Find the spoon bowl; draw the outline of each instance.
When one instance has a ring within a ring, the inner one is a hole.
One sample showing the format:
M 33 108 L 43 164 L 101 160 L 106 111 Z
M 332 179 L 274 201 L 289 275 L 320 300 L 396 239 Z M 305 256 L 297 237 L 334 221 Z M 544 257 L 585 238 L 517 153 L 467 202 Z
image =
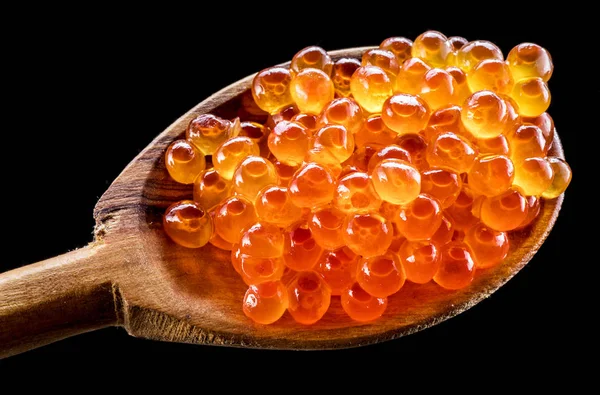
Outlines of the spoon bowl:
M 293 349 L 329 349 L 350 347 L 380 342 L 410 334 L 439 323 L 468 309 L 493 293 L 529 262 L 540 247 L 556 221 L 563 199 L 542 200 L 540 215 L 526 229 L 510 233 L 510 250 L 507 259 L 496 267 L 478 270 L 472 285 L 457 291 L 447 291 L 433 283 L 418 285 L 409 282 L 396 294 L 390 297 L 387 310 L 380 319 L 369 323 L 353 322 L 343 311 L 338 298 L 334 298 L 328 311 L 317 324 L 306 326 L 296 323 L 287 312 L 276 324 L 266 326 L 255 324 L 242 313 L 241 302 L 247 287 L 230 264 L 230 253 L 208 245 L 199 249 L 188 249 L 177 245 L 168 238 L 162 228 L 162 216 L 166 208 L 175 201 L 192 198 L 192 186 L 179 184 L 169 178 L 164 161 L 164 152 L 171 142 L 184 136 L 188 122 L 200 114 L 211 113 L 230 119 L 236 116 L 244 93 L 251 84 L 253 74 L 225 88 L 206 99 L 180 118 L 163 132 L 125 168 L 97 203 L 94 212 L 96 223 L 93 242 L 88 246 L 61 256 L 0 274 L 0 356 L 8 356 L 76 334 L 109 326 L 122 326 L 133 336 L 166 341 L 257 348 Z M 370 46 L 329 52 L 333 59 L 344 57 L 360 58 Z M 551 155 L 564 157 L 559 138 L 556 134 Z

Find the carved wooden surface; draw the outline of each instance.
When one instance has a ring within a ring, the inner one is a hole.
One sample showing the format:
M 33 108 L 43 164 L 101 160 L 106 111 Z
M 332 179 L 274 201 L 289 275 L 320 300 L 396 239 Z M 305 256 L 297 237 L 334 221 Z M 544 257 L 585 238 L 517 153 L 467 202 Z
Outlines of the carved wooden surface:
M 252 323 L 242 312 L 240 303 L 247 287 L 231 267 L 229 253 L 209 245 L 200 249 L 186 249 L 175 244 L 167 238 L 162 229 L 162 213 L 171 202 L 192 197 L 191 187 L 175 183 L 170 179 L 164 166 L 163 154 L 171 141 L 182 136 L 189 121 L 199 114 L 210 112 L 226 117 L 234 117 L 242 93 L 248 88 L 253 76 L 249 76 L 216 93 L 185 114 L 162 133 L 128 165 L 97 203 L 94 214 L 96 220 L 95 239 L 89 246 L 62 256 L 8 272 L 0 275 L 0 356 L 7 356 L 75 334 L 112 325 L 122 325 L 131 335 L 168 341 L 249 347 L 300 349 L 340 348 L 374 343 L 409 334 L 436 324 L 471 307 L 491 294 L 520 270 L 538 250 L 556 221 L 564 197 L 543 202 L 540 215 L 528 229 L 512 233 L 509 258 L 498 267 L 478 271 L 472 285 L 459 291 L 444 291 L 432 282 L 425 285 L 406 284 L 398 293 L 390 297 L 387 311 L 381 319 L 368 324 L 351 321 L 344 313 L 337 298 L 333 298 L 329 312 L 314 326 L 303 326 L 294 322 L 287 312 L 276 324 L 265 326 Z M 345 56 L 360 57 L 366 47 L 330 52 L 334 59 Z M 559 139 L 556 135 L 552 154 L 564 157 Z

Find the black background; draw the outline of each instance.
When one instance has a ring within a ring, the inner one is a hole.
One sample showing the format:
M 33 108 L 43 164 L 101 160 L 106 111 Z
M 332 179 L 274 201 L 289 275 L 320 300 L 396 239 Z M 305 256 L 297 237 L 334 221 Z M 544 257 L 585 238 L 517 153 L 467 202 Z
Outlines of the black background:
M 172 14 L 156 9 L 151 17 L 139 10 L 133 12 L 88 10 L 73 18 L 61 13 L 45 16 L 41 10 L 18 26 L 7 39 L 3 63 L 11 70 L 4 75 L 4 99 L 10 102 L 3 112 L 3 185 L 12 192 L 4 194 L 3 245 L 12 258 L 0 261 L 0 272 L 51 257 L 91 242 L 93 225 L 92 212 L 95 202 L 130 160 L 167 126 L 194 105 L 221 88 L 264 67 L 289 60 L 299 49 L 312 44 L 331 50 L 355 46 L 376 45 L 389 36 L 402 35 L 412 39 L 429 28 L 451 35 L 494 41 L 506 55 L 512 47 L 527 40 L 545 46 L 553 56 L 555 71 L 549 85 L 553 96 L 549 112 L 555 120 L 567 157 L 575 175 L 556 226 L 538 254 L 515 278 L 489 298 L 468 311 L 444 323 L 408 337 L 372 346 L 323 353 L 369 357 L 377 352 L 393 352 L 406 361 L 419 355 L 481 359 L 483 349 L 490 349 L 496 357 L 510 357 L 536 364 L 544 361 L 566 367 L 582 347 L 583 332 L 569 323 L 584 298 L 575 285 L 581 276 L 565 268 L 579 259 L 569 245 L 578 235 L 578 182 L 583 178 L 584 164 L 579 132 L 585 132 L 577 116 L 585 111 L 579 98 L 586 93 L 598 94 L 598 90 L 572 81 L 583 70 L 573 55 L 582 53 L 571 40 L 586 36 L 584 31 L 573 31 L 569 37 L 550 19 L 530 24 L 527 18 L 503 16 L 497 21 L 467 19 L 463 24 L 446 16 L 435 20 L 408 17 L 371 17 L 356 11 L 351 18 L 341 12 L 326 16 L 313 9 L 293 21 L 287 11 L 230 14 L 231 10 L 201 11 L 184 9 Z M 123 329 L 111 328 L 74 337 L 1 361 L 2 366 L 30 365 L 40 361 L 60 361 L 62 367 L 77 366 L 83 360 L 110 359 L 113 368 L 140 356 L 154 363 L 167 353 L 166 361 L 186 357 L 198 362 L 218 358 L 267 356 L 276 359 L 300 354 L 295 352 L 232 349 L 156 342 L 129 337 Z

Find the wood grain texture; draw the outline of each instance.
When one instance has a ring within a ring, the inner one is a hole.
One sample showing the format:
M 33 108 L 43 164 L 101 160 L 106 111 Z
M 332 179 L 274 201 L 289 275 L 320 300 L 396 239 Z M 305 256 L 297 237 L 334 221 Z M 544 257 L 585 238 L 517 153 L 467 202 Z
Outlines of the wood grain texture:
M 397 294 L 390 297 L 388 309 L 382 318 L 370 324 L 353 322 L 345 315 L 336 297 L 324 318 L 313 326 L 303 326 L 294 322 L 288 313 L 274 325 L 263 326 L 252 323 L 242 312 L 241 302 L 246 286 L 231 267 L 229 253 L 210 246 L 195 250 L 180 247 L 168 239 L 162 229 L 162 215 L 166 207 L 175 201 L 192 197 L 191 187 L 175 183 L 168 177 L 163 158 L 165 150 L 172 141 L 182 136 L 189 121 L 200 114 L 210 112 L 229 118 L 234 117 L 239 106 L 240 95 L 248 89 L 253 76 L 249 76 L 214 94 L 185 114 L 162 133 L 128 165 L 97 203 L 95 210 L 95 240 L 90 246 L 73 253 L 0 275 L 0 355 L 5 356 L 81 332 L 109 325 L 121 325 L 133 336 L 169 341 L 244 347 L 294 349 L 325 349 L 358 346 L 387 340 L 410 334 L 441 322 L 471 307 L 490 295 L 525 266 L 542 244 L 556 221 L 564 197 L 543 202 L 541 213 L 534 223 L 524 230 L 512 234 L 509 258 L 499 267 L 478 271 L 472 285 L 460 291 L 445 291 L 434 284 L 418 285 L 407 283 Z M 334 59 L 345 56 L 360 57 L 367 47 L 330 52 Z M 556 135 L 552 155 L 564 157 L 559 139 Z M 25 329 L 26 323 L 34 328 Z
M 107 251 L 104 247 L 92 244 L 86 247 L 51 259 L 10 271 L 0 275 L 0 356 L 10 355 L 57 340 L 96 329 L 118 324 L 121 308 L 118 303 L 116 284 L 110 280 L 115 276 L 114 258 L 119 256 Z

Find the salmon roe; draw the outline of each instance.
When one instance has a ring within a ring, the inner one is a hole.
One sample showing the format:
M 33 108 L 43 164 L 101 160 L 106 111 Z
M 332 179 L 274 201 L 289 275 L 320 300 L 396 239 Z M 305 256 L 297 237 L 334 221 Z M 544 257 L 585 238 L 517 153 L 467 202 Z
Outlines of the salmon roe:
M 403 37 L 390 37 L 381 42 L 379 48 L 390 51 L 395 54 L 398 64 L 402 65 L 404 61 L 412 56 L 411 52 L 413 43 L 410 39 Z
M 287 286 L 289 303 L 288 310 L 296 322 L 307 325 L 313 324 L 322 318 L 328 309 L 331 301 L 331 290 L 322 278 L 315 271 L 304 271 L 298 273 Z
M 334 86 L 329 75 L 319 69 L 311 68 L 305 68 L 296 74 L 292 79 L 290 85 L 290 94 L 300 111 L 313 114 L 319 114 L 323 109 L 334 97 Z
M 388 253 L 389 254 L 374 256 L 367 258 L 362 258 L 359 263 L 357 277 L 357 281 L 363 289 L 371 295 L 378 297 L 386 297 L 395 293 L 401 289 L 405 282 L 406 275 L 403 267 L 397 255 Z
M 255 207 L 257 216 L 260 220 L 274 224 L 284 228 L 290 226 L 300 220 L 303 215 L 302 209 L 291 202 L 291 198 L 286 187 L 272 185 L 264 188 L 260 191 L 255 202 Z
M 209 240 L 213 232 L 213 223 L 209 213 L 204 210 L 197 202 L 187 200 L 174 203 L 168 207 L 163 218 L 163 226 L 168 236 L 177 243 L 185 247 L 192 248 L 198 248 L 204 246 Z
M 297 166 L 301 164 L 305 158 L 309 143 L 310 134 L 305 126 L 299 123 L 291 121 L 280 121 L 275 127 L 268 137 L 268 147 L 272 155 L 276 157 L 278 161 L 290 166 Z
M 430 241 L 413 241 L 405 240 L 400 247 L 398 253 L 400 260 L 405 270 L 407 280 L 415 283 L 422 284 L 429 282 L 437 272 L 440 266 L 440 262 L 439 247 L 434 243 Z
M 333 68 L 333 62 L 331 58 L 323 48 L 316 46 L 310 46 L 301 50 L 295 54 L 291 62 L 290 69 L 292 73 L 297 74 L 306 69 L 318 69 L 330 76 Z
M 174 243 L 187 248 L 216 248 L 230 252 L 232 268 L 247 291 L 242 298 L 242 312 L 257 325 L 271 325 L 287 314 L 298 323 L 311 326 L 324 317 L 332 304 L 337 311 L 327 321 L 344 312 L 351 320 L 367 323 L 397 311 L 397 304 L 386 313 L 387 304 L 417 292 L 450 292 L 468 287 L 482 271 L 504 271 L 507 258 L 523 230 L 537 224 L 536 219 L 543 213 L 545 200 L 560 198 L 571 182 L 572 170 L 564 159 L 555 155 L 555 124 L 548 111 L 551 100 L 550 87 L 554 66 L 549 51 L 534 43 L 521 43 L 510 50 L 505 58 L 500 48 L 489 41 L 451 37 L 430 30 L 411 40 L 401 36 L 386 38 L 378 47 L 366 49 L 357 57 L 335 57 L 319 46 L 309 46 L 297 52 L 289 66 L 268 67 L 255 75 L 247 91 L 211 114 L 196 114 L 164 152 L 164 181 L 190 185 L 192 200 L 173 201 L 163 216 L 163 230 Z
M 344 247 L 330 251 L 325 251 L 321 257 L 315 269 L 322 277 L 330 288 L 333 295 L 339 295 L 355 281 L 359 256 L 346 247 Z
M 314 267 L 321 255 L 323 250 L 321 246 L 317 244 L 313 237 L 310 229 L 306 223 L 300 222 L 285 232 L 284 251 L 284 262 L 288 268 L 298 271 L 309 270 Z
M 368 214 L 355 214 L 348 217 L 344 225 L 344 239 L 347 246 L 356 254 L 365 257 L 370 257 L 384 254 L 391 243 L 393 235 L 393 231 L 390 223 L 383 217 L 376 213 Z
M 398 74 L 394 88 L 394 92 L 415 95 L 420 93 L 421 89 L 421 85 L 426 74 L 432 67 L 418 57 L 413 57 L 406 60 L 403 64 Z
M 237 167 L 247 156 L 254 155 L 256 156 L 260 154 L 260 150 L 258 146 L 250 137 L 239 136 L 230 139 L 224 142 L 220 145 L 212 156 L 212 161 L 215 171 L 222 177 L 228 180 L 231 180 L 234 172 Z
M 175 140 L 168 148 L 165 155 L 165 164 L 170 176 L 176 181 L 183 184 L 189 184 L 193 183 L 201 172 L 205 169 L 206 163 L 204 155 L 199 152 L 195 147 L 186 140 Z
M 356 101 L 369 113 L 381 113 L 384 103 L 391 94 L 393 88 L 393 84 L 385 71 L 377 66 L 368 65 L 359 67 L 352 75 L 350 85 L 350 91 Z
M 429 118 L 430 109 L 427 103 L 421 97 L 408 94 L 397 94 L 390 97 L 383 103 L 382 114 L 382 119 L 386 126 L 396 133 L 401 134 L 417 133 L 426 126 Z
M 333 85 L 334 83 L 335 92 L 338 96 L 345 97 L 349 96 L 351 94 L 350 85 L 351 78 L 354 73 L 361 65 L 361 61 L 354 58 L 340 58 L 334 63 L 332 77 Z
M 365 146 L 374 144 L 386 146 L 393 143 L 397 135 L 397 134 L 387 127 L 378 113 L 370 116 L 364 120 L 360 128 L 354 137 L 355 143 L 357 150 Z
M 285 268 L 283 258 L 258 258 L 239 252 L 234 257 L 240 261 L 235 264 L 239 268 L 242 279 L 247 285 L 260 284 L 264 282 L 275 281 L 280 280 L 284 272 Z
M 278 320 L 285 312 L 289 304 L 288 294 L 284 284 L 279 281 L 272 281 L 250 286 L 243 298 L 243 310 L 246 315 L 254 321 L 260 324 L 270 324 Z
M 441 223 L 442 219 L 442 210 L 439 201 L 433 197 L 422 193 L 411 202 L 400 209 L 398 217 L 395 223 L 398 230 L 404 237 L 410 240 L 425 240 L 430 239 L 437 230 Z
M 215 213 L 215 231 L 222 239 L 230 243 L 237 243 L 242 232 L 248 226 L 256 221 L 257 216 L 254 208 L 252 202 L 242 196 L 232 196 L 223 202 L 217 209 Z
M 475 272 L 475 264 L 468 246 L 463 243 L 457 241 L 448 243 L 441 248 L 440 255 L 440 267 L 433 278 L 437 284 L 446 289 L 454 290 L 466 287 L 472 282 Z
M 380 317 L 385 311 L 387 307 L 387 297 L 376 297 L 370 294 L 361 287 L 358 283 L 354 283 L 351 287 L 346 288 L 341 295 L 341 303 L 344 310 L 350 317 L 356 321 L 362 322 L 375 320 Z
M 396 79 L 398 73 L 400 69 L 400 65 L 396 56 L 392 51 L 387 50 L 378 48 L 368 50 L 363 54 L 362 61 L 362 66 L 370 65 L 379 67 L 386 72 L 392 83 L 394 83 Z
M 309 218 L 308 225 L 317 244 L 328 250 L 334 250 L 344 246 L 344 231 L 343 227 L 347 214 L 333 207 L 325 207 L 325 208 L 314 210 Z

